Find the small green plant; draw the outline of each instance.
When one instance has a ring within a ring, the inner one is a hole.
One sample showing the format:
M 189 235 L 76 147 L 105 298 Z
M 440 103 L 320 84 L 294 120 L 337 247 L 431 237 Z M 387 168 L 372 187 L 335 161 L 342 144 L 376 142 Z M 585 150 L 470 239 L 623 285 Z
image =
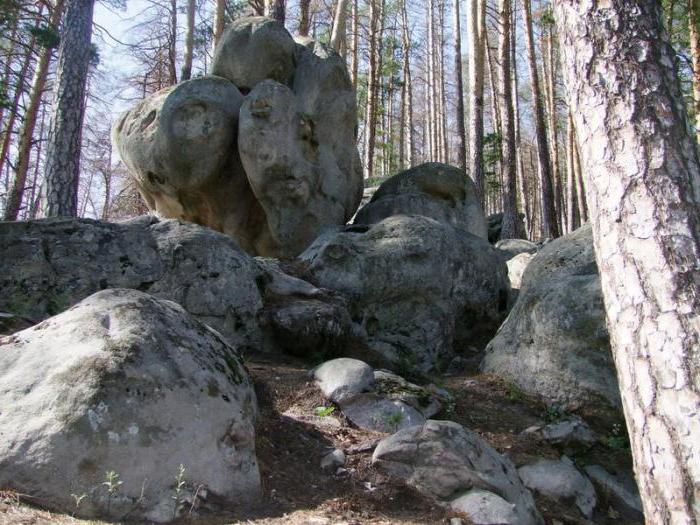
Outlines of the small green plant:
M 617 450 L 630 450 L 630 445 L 628 436 L 623 426 L 619 423 L 615 423 L 612 427 L 610 435 L 606 436 L 602 439 L 603 443 L 609 448 Z
M 560 407 L 554 406 L 546 406 L 542 415 L 542 417 L 546 423 L 552 423 L 557 422 L 563 419 L 566 415 L 564 411 Z
M 400 412 L 394 412 L 396 413 L 386 415 L 382 418 L 387 428 L 391 429 L 392 432 L 396 432 L 397 428 L 404 418 L 404 413 Z
M 123 482 L 119 479 L 119 475 L 114 471 L 106 471 L 105 480 L 102 484 L 106 486 L 108 491 L 107 511 L 109 514 L 112 499 L 119 489 Z
M 507 398 L 511 401 L 525 401 L 525 395 L 519 387 L 513 383 L 506 383 L 506 394 Z
M 314 412 L 316 416 L 322 417 L 326 417 L 330 415 L 335 412 L 335 408 L 334 406 L 330 406 L 326 407 L 324 406 L 320 406 L 315 408 Z
M 175 493 L 172 497 L 175 501 L 175 505 L 173 513 L 173 519 L 177 518 L 177 513 L 180 506 L 181 500 L 181 495 L 185 486 L 186 486 L 186 481 L 184 476 L 186 469 L 184 465 L 180 464 L 178 468 L 178 472 L 175 478 L 176 483 L 175 486 Z

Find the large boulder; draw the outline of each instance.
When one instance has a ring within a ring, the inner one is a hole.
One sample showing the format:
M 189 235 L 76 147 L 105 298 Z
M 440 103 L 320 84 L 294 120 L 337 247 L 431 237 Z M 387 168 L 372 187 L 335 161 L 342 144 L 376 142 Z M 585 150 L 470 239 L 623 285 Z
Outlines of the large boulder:
M 349 227 L 343 231 L 322 236 L 299 257 L 308 265 L 309 278 L 317 285 L 334 290 L 346 297 L 353 320 L 366 331 L 367 343 L 374 355 L 374 360 L 394 367 L 401 366 L 426 371 L 447 363 L 455 348 L 459 350 L 468 345 L 478 346 L 489 339 L 504 317 L 508 294 L 508 284 L 505 265 L 496 252 L 486 241 L 449 225 L 424 216 L 393 216 L 369 227 Z
M 262 297 L 255 281 L 260 271 L 254 260 L 241 250 L 229 237 L 198 225 L 171 220 L 159 220 L 153 217 L 143 217 L 122 223 L 110 223 L 85 219 L 49 219 L 33 221 L 0 223 L 0 310 L 39 321 L 61 312 L 93 293 L 106 288 L 130 288 L 145 291 L 155 296 L 177 302 L 198 319 L 216 328 L 232 343 L 242 348 L 258 345 L 261 339 L 257 316 L 262 307 Z
M 163 522 L 176 517 L 181 511 L 226 503 L 240 505 L 259 495 L 260 481 L 255 453 L 254 428 L 256 405 L 254 390 L 239 355 L 218 333 L 191 317 L 178 305 L 134 290 L 112 289 L 95 293 L 73 308 L 34 327 L 0 339 L 0 487 L 16 490 L 44 506 L 82 517 L 104 517 L 117 520 L 126 517 Z M 175 490 L 177 476 L 183 484 Z
M 404 429 L 381 441 L 374 452 L 372 462 L 375 467 L 389 474 L 402 479 L 422 493 L 447 506 L 460 506 L 460 497 L 475 489 L 491 492 L 506 501 L 517 518 L 514 522 L 523 525 L 544 524 L 536 508 L 531 494 L 523 485 L 513 464 L 497 452 L 475 433 L 454 422 L 429 420 L 425 424 Z
M 193 79 L 154 94 L 123 115 L 113 129 L 113 140 L 149 207 L 160 216 L 194 221 L 230 235 L 250 254 L 279 257 L 294 257 L 302 251 L 323 231 L 346 223 L 354 214 L 362 196 L 362 173 L 356 145 L 356 95 L 343 59 L 327 47 L 317 42 L 296 43 L 280 23 L 259 16 L 238 19 L 223 35 L 214 55 L 213 75 Z
M 372 196 L 371 200 L 359 210 L 355 218 L 355 224 L 374 224 L 392 215 L 423 215 L 465 230 L 472 234 L 483 238 L 487 238 L 487 228 L 484 213 L 477 196 L 475 184 L 463 171 L 456 167 L 438 163 L 425 163 L 404 171 L 383 182 Z
M 523 391 L 540 397 L 548 404 L 571 410 L 590 411 L 603 416 L 611 410 L 613 415 L 621 406 L 615 368 L 610 348 L 599 276 L 594 256 L 591 226 L 585 227 L 545 245 L 529 264 L 523 276 L 521 289 L 515 305 L 493 340 L 489 343 L 481 367 L 482 371 L 498 375 L 517 385 Z

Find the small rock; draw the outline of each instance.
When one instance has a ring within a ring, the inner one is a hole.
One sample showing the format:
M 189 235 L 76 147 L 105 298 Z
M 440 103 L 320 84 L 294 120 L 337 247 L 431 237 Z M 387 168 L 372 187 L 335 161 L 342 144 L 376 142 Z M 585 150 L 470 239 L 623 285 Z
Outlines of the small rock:
M 450 525 L 464 525 L 464 523 L 462 519 L 458 518 L 451 518 L 450 521 Z
M 323 471 L 330 472 L 337 472 L 337 470 L 345 464 L 346 458 L 344 452 L 340 449 L 335 449 L 323 456 L 321 460 L 321 467 Z
M 518 516 L 515 509 L 515 506 L 494 493 L 487 491 L 476 489 L 470 491 L 456 499 L 450 504 L 451 510 L 466 514 L 474 525 L 489 525 L 493 524 L 506 525 L 519 525 Z
M 387 399 L 377 394 L 371 393 L 367 394 L 360 394 L 349 401 L 341 404 L 342 413 L 354 424 L 361 428 L 379 432 L 392 433 L 413 426 L 423 424 L 426 419 L 420 412 L 402 401 Z
M 616 476 L 611 474 L 599 465 L 589 465 L 584 468 L 584 470 L 593 483 L 601 500 L 608 501 L 626 517 L 643 522 L 644 520 L 642 503 L 638 491 L 636 484 L 632 476 Z
M 372 390 L 374 386 L 374 371 L 369 365 L 360 360 L 348 358 L 338 358 L 326 362 L 315 369 L 313 373 L 319 387 L 328 399 L 339 404 L 349 400 L 361 393 Z
M 550 424 L 544 427 L 541 431 L 543 438 L 550 443 L 554 445 L 560 445 L 567 448 L 576 449 L 589 449 L 596 441 L 596 437 L 588 425 L 579 416 L 573 416 L 565 420 Z
M 524 466 L 517 470 L 525 486 L 549 498 L 564 502 L 574 501 L 584 516 L 590 518 L 596 505 L 596 499 L 595 490 L 590 481 L 579 472 L 568 458 L 564 457 L 560 460 L 541 459 L 532 464 Z

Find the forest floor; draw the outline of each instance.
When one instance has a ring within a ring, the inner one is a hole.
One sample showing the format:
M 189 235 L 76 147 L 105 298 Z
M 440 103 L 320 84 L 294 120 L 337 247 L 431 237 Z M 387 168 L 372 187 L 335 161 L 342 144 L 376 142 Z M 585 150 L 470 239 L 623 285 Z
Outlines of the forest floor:
M 263 499 L 257 506 L 204 517 L 179 519 L 178 524 L 218 525 L 233 524 L 278 525 L 448 524 L 456 514 L 447 512 L 405 485 L 389 479 L 371 467 L 372 448 L 383 435 L 353 428 L 338 411 L 324 417 L 314 416 L 316 409 L 327 404 L 309 377 L 310 364 L 292 357 L 259 355 L 247 358 L 247 365 L 255 384 L 260 411 L 257 433 L 257 452 L 263 487 Z M 465 374 L 442 378 L 439 383 L 455 396 L 455 405 L 449 412 L 434 418 L 453 420 L 479 433 L 497 450 L 506 455 L 518 466 L 542 457 L 558 458 L 562 454 L 537 437 L 522 433 L 527 427 L 549 421 L 559 416 L 510 386 L 491 376 Z M 47 524 L 74 525 L 102 524 L 103 522 L 85 521 L 36 509 L 9 493 L 0 493 L 0 524 L 42 525 Z M 627 524 L 616 512 L 600 500 L 594 522 L 584 520 L 573 505 L 562 505 L 543 498 L 536 498 L 538 507 L 548 525 Z M 598 463 L 610 471 L 631 469 L 629 450 L 601 443 L 583 455 L 571 457 L 579 465 Z M 320 466 L 321 457 L 334 447 L 346 450 L 346 473 L 338 476 L 324 472 Z M 589 424 L 604 438 L 609 430 Z

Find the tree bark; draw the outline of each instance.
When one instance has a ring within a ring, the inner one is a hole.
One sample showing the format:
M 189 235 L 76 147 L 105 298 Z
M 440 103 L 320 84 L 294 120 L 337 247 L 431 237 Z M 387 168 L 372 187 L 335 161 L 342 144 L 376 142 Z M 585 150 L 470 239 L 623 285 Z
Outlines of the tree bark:
M 573 117 L 570 110 L 567 117 L 567 183 L 566 188 L 567 200 L 566 208 L 567 214 L 566 227 L 568 232 L 575 230 L 578 226 L 576 208 L 576 164 L 574 159 L 576 155 L 575 140 Z
M 300 36 L 309 37 L 310 21 L 310 15 L 309 11 L 311 2 L 311 0 L 300 0 L 299 5 L 300 12 L 299 25 L 299 29 L 298 31 Z
M 384 0 L 369 0 L 370 33 L 369 38 L 369 70 L 367 90 L 366 132 L 365 133 L 366 140 L 365 147 L 365 178 L 369 178 L 373 175 L 376 129 L 377 103 L 379 92 L 379 76 L 381 69 L 380 61 L 381 57 L 381 49 L 379 43 L 381 35 L 380 25 L 383 14 L 382 4 Z
M 525 25 L 525 32 L 529 69 L 533 95 L 533 103 L 538 159 L 538 179 L 540 191 L 540 207 L 541 211 L 540 230 L 542 238 L 554 238 L 559 236 L 558 222 L 555 210 L 550 161 L 541 91 L 537 69 L 531 11 L 530 0 L 522 0 L 523 14 Z
M 543 26 L 544 37 L 543 56 L 543 69 L 545 73 L 545 77 L 547 108 L 547 123 L 549 135 L 549 139 L 555 211 L 560 224 L 563 229 L 563 202 L 562 179 L 559 164 L 559 144 L 557 128 L 557 116 L 555 82 L 555 68 L 553 47 L 553 33 L 554 27 L 550 24 L 546 24 L 546 30 Z
M 468 42 L 469 66 L 469 101 L 468 168 L 469 174 L 475 184 L 479 201 L 483 207 L 485 202 L 484 197 L 483 145 L 484 138 L 483 113 L 484 79 L 484 45 L 485 23 L 485 0 L 469 0 L 468 21 L 469 37 Z
M 689 35 L 693 69 L 693 100 L 695 120 L 696 140 L 700 144 L 700 0 L 688 0 Z
M 216 0 L 215 17 L 214 27 L 213 42 L 213 47 L 215 48 L 219 41 L 223 32 L 225 27 L 226 13 L 226 0 Z
M 347 49 L 346 30 L 347 10 L 349 0 L 338 0 L 334 17 L 330 42 L 330 46 L 344 58 L 346 55 Z
M 195 15 L 196 1 L 194 0 L 188 0 L 187 5 L 187 24 L 185 42 L 185 47 L 183 61 L 183 65 L 181 71 L 181 81 L 189 80 L 191 78 L 193 58 L 194 38 Z
M 352 82 L 357 90 L 357 81 L 359 65 L 359 27 L 358 0 L 353 0 L 352 9 L 352 42 L 351 65 L 350 70 Z
M 663 30 L 661 4 L 656 0 L 610 0 L 606 1 L 554 0 L 554 5 L 565 69 L 565 81 L 578 136 L 606 312 L 638 482 L 647 524 L 697 524 L 700 518 L 700 268 L 700 169 L 695 138 L 686 127 L 686 110 L 674 65 L 674 52 Z
M 170 4 L 170 18 L 168 44 L 168 85 L 176 85 L 178 80 L 177 77 L 177 0 L 171 0 Z
M 265 15 L 276 20 L 283 25 L 285 24 L 286 14 L 286 9 L 285 0 L 265 0 Z
M 3 220 L 10 221 L 17 220 L 24 195 L 37 119 L 42 101 L 53 53 L 53 48 L 42 47 L 39 56 L 29 96 L 29 101 L 24 116 L 18 147 L 17 159 L 15 163 L 15 176 L 9 194 Z M 63 14 L 64 0 L 59 0 L 54 7 L 49 23 L 51 27 L 57 27 Z
M 512 98 L 514 125 L 516 154 L 517 186 L 521 207 L 520 209 L 524 216 L 524 233 L 527 238 L 529 236 L 531 215 L 528 197 L 528 189 L 524 171 L 522 155 L 522 145 L 520 123 L 519 96 L 519 80 L 517 68 L 516 53 L 516 40 L 517 26 L 515 13 L 516 9 L 515 3 L 512 4 L 512 28 L 510 37 L 511 53 L 511 68 Z
M 47 149 L 43 206 L 44 215 L 48 217 L 61 216 L 76 216 L 80 165 L 81 137 L 85 106 L 87 75 L 92 51 L 90 42 L 91 36 L 94 0 L 68 0 L 58 58 L 53 101 L 52 114 Z
M 403 74 L 402 97 L 401 120 L 401 151 L 400 158 L 401 170 L 413 165 L 414 154 L 413 153 L 413 101 L 412 103 L 413 92 L 410 61 L 411 45 L 409 31 L 408 15 L 406 1 L 404 0 L 402 4 L 402 36 Z
M 460 168 L 466 172 L 467 168 L 466 159 L 466 136 L 463 81 L 462 66 L 461 22 L 460 17 L 460 0 L 453 0 L 454 4 L 453 14 L 454 32 L 455 73 L 457 97 L 457 112 L 456 116 L 457 122 L 457 162 Z

